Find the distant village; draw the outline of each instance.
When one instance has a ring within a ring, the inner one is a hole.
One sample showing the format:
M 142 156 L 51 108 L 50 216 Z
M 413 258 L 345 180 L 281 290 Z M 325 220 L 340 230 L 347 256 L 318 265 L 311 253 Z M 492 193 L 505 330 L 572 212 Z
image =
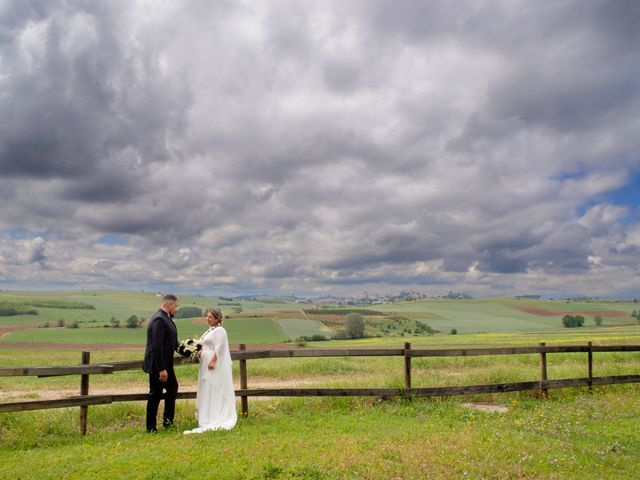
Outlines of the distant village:
M 403 291 L 397 294 L 385 294 L 369 293 L 366 291 L 359 295 L 351 296 L 335 296 L 307 297 L 303 298 L 295 297 L 291 299 L 301 304 L 322 305 L 358 306 L 369 305 L 386 304 L 403 301 L 415 301 L 423 299 L 469 299 L 474 298 L 470 295 L 465 293 L 451 292 L 445 295 L 430 295 L 413 290 Z

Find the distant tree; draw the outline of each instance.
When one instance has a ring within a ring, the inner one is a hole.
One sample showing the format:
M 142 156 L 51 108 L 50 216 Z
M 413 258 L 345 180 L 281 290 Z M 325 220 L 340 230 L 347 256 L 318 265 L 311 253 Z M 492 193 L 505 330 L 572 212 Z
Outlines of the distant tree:
M 584 317 L 580 315 L 572 316 L 574 315 L 565 315 L 562 319 L 562 324 L 567 328 L 574 328 L 581 327 L 584 325 L 584 321 L 585 321 Z
M 639 315 L 638 310 L 633 310 L 631 314 L 632 317 L 638 317 Z
M 457 330 L 456 328 L 452 328 L 450 332 L 451 335 L 455 335 L 457 334 Z
M 120 320 L 119 320 L 114 316 L 112 316 L 110 320 L 110 323 L 113 328 L 119 328 L 120 326 Z
M 64 327 L 65 325 L 65 320 L 63 319 L 59 319 L 57 323 L 57 326 L 60 327 Z
M 38 310 L 35 309 L 24 303 L 12 302 L 4 301 L 0 301 L 0 316 L 25 315 L 38 315 Z
M 360 338 L 364 337 L 364 333 L 365 327 L 363 318 L 360 313 L 350 313 L 345 317 L 346 323 L 346 333 L 348 337 L 353 338 Z
M 77 320 L 72 323 L 72 324 L 68 326 L 68 328 L 72 328 L 74 329 L 79 328 L 79 322 Z
M 595 325 L 600 326 L 602 326 L 603 322 L 603 317 L 600 315 L 595 315 L 593 318 Z
M 201 308 L 192 306 L 185 306 L 180 308 L 176 311 L 175 318 L 191 318 L 200 317 L 204 314 Z
M 137 328 L 141 325 L 139 319 L 136 315 L 132 315 L 127 319 L 126 324 L 127 322 L 127 328 Z

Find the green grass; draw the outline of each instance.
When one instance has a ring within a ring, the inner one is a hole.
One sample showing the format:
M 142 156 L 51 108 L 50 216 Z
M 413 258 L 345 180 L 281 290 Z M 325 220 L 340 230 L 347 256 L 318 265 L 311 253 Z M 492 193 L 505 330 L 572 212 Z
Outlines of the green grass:
M 143 433 L 144 404 L 140 403 L 89 408 L 89 436 L 83 439 L 77 432 L 77 409 L 0 415 L 0 470 L 4 478 L 65 478 L 70 479 L 93 478 L 151 479 L 168 478 L 283 479 L 444 478 L 639 478 L 640 435 L 636 426 L 640 412 L 640 390 L 633 386 L 596 389 L 593 395 L 585 393 L 569 398 L 553 395 L 548 402 L 512 394 L 502 400 L 510 410 L 504 413 L 485 413 L 463 408 L 458 400 L 379 401 L 375 399 L 297 399 L 251 403 L 249 419 L 240 419 L 236 428 L 229 432 L 212 432 L 197 436 L 183 436 L 180 431 L 194 426 L 192 401 L 178 402 L 176 430 L 150 436 Z
M 640 430 L 640 384 L 596 387 L 591 395 L 585 388 L 551 390 L 549 400 L 538 399 L 535 391 L 434 399 L 384 400 L 373 398 L 316 398 L 249 400 L 250 415 L 229 432 L 211 432 L 198 436 L 184 436 L 180 432 L 195 426 L 193 400 L 178 402 L 176 429 L 151 436 L 144 434 L 144 402 L 89 407 L 89 436 L 83 437 L 78 434 L 78 409 L 68 409 L 0 414 L 0 478 L 98 478 L 223 478 L 236 479 L 487 478 L 639 478 Z M 399 388 L 402 384 L 402 358 L 297 358 L 249 360 L 249 386 L 278 385 Z M 441 358 L 414 358 L 411 364 L 414 387 L 534 380 L 540 375 L 538 355 Z M 576 344 L 591 340 L 596 344 L 640 344 L 640 327 L 628 329 L 601 329 L 588 332 L 517 334 L 438 335 L 411 339 L 413 348 L 430 347 L 534 345 L 540 340 L 552 344 Z M 26 400 L 57 390 L 77 395 L 78 377 L 0 377 L 0 390 Z M 0 348 L 0 365 L 50 365 L 79 363 L 79 351 L 26 349 Z M 599 353 L 594 355 L 595 376 L 630 374 L 640 371 L 640 353 Z M 141 370 L 90 376 L 91 392 L 116 388 L 145 392 L 148 378 Z M 586 377 L 586 354 L 548 354 L 549 378 Z M 402 339 L 385 338 L 331 342 L 335 346 L 371 347 L 400 347 Z M 92 351 L 92 363 L 142 358 L 142 351 Z M 177 372 L 182 391 L 196 389 L 197 365 L 179 366 Z M 487 413 L 463 408 L 462 402 L 477 402 L 507 407 L 505 413 Z M 238 382 L 238 362 L 234 362 L 234 379 Z M 327 347 L 326 341 L 314 345 Z

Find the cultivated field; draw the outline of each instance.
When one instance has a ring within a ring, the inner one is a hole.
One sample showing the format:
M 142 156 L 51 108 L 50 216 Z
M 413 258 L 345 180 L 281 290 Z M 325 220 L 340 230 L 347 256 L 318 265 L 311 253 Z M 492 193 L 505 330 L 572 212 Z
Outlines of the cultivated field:
M 639 309 L 638 304 L 602 301 L 598 302 L 577 302 L 524 299 L 497 298 L 472 300 L 427 300 L 371 306 L 364 309 L 366 335 L 385 337 L 415 337 L 423 334 L 417 323 L 425 324 L 446 335 L 454 329 L 459 333 L 526 333 L 563 332 L 561 317 L 566 314 L 581 314 L 586 318 L 585 328 L 606 328 L 637 325 L 637 320 L 631 316 L 632 311 Z M 37 315 L 0 315 L 0 344 L 32 343 L 82 345 L 92 344 L 142 346 L 145 340 L 145 328 L 132 329 L 123 328 L 127 318 L 132 315 L 147 319 L 157 309 L 159 300 L 156 294 L 141 292 L 0 292 L 0 302 L 19 303 L 54 300 L 86 304 L 93 309 L 36 307 Z M 180 306 L 221 307 L 227 316 L 225 325 L 232 343 L 275 343 L 294 340 L 304 336 L 322 335 L 328 338 L 344 328 L 344 318 L 350 309 L 337 309 L 329 305 L 328 314 L 307 305 L 267 298 L 255 300 L 232 301 L 216 297 L 183 296 Z M 197 337 L 207 328 L 200 318 L 176 320 L 181 338 Z M 603 327 L 596 327 L 593 318 L 597 314 L 603 318 Z M 121 328 L 109 328 L 111 318 L 119 319 Z M 58 328 L 59 321 L 64 321 L 66 327 Z M 76 321 L 79 328 L 68 328 Z

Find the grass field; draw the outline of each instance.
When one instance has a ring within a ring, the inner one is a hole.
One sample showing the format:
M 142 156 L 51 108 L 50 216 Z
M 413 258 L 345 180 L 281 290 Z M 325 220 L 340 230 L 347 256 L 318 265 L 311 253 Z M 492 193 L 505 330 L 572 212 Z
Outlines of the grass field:
M 538 399 L 535 391 L 411 401 L 370 398 L 325 398 L 250 400 L 250 415 L 229 432 L 211 432 L 198 436 L 183 436 L 180 431 L 194 427 L 194 401 L 179 401 L 175 429 L 151 437 L 143 433 L 144 402 L 89 407 L 89 436 L 81 437 L 78 432 L 78 409 L 0 414 L 0 478 L 42 479 L 121 478 L 166 479 L 173 478 L 288 479 L 559 478 L 639 478 L 640 430 L 640 385 L 596 387 L 591 395 L 586 389 L 551 390 L 549 400 Z M 402 358 L 300 358 L 249 360 L 249 386 L 401 387 L 402 383 Z M 418 387 L 532 380 L 539 376 L 539 359 L 537 355 L 413 359 L 413 385 Z M 436 335 L 411 339 L 414 348 L 433 347 L 532 345 L 544 340 L 548 345 L 585 343 L 588 339 L 597 344 L 640 344 L 640 326 L 632 327 L 528 334 L 500 333 L 468 335 Z M 78 394 L 78 377 L 0 377 L 2 402 Z M 79 351 L 26 349 L 0 348 L 0 365 L 50 365 L 79 363 Z M 148 378 L 140 371 L 91 376 L 91 393 L 116 390 L 145 392 Z M 640 372 L 640 353 L 604 353 L 594 355 L 594 376 Z M 549 378 L 586 377 L 586 354 L 548 354 Z M 386 338 L 329 342 L 336 346 L 369 347 L 400 347 L 401 339 Z M 141 358 L 141 351 L 98 350 L 92 353 L 92 363 Z M 182 391 L 196 388 L 197 365 L 178 366 L 178 376 Z M 503 407 L 499 413 L 464 407 L 465 403 Z M 237 361 L 233 377 L 238 382 Z M 326 347 L 326 341 L 314 345 Z
M 376 306 L 378 310 L 399 313 L 413 319 L 421 320 L 436 329 L 447 332 L 454 328 L 460 333 L 491 332 L 540 332 L 563 331 L 561 319 L 564 314 L 575 312 L 585 312 L 586 325 L 593 325 L 592 316 L 600 312 L 614 312 L 625 313 L 629 315 L 604 319 L 604 325 L 614 326 L 638 324 L 636 320 L 630 316 L 631 312 L 638 309 L 637 304 L 627 303 L 595 302 L 591 303 L 524 299 L 501 299 L 453 300 L 428 300 Z M 521 310 L 529 308 L 556 313 L 551 315 L 535 315 Z
M 198 436 L 184 436 L 178 431 L 163 432 L 157 436 L 148 436 L 140 431 L 143 405 L 124 404 L 102 409 L 90 408 L 91 434 L 86 438 L 77 437 L 77 412 L 26 413 L 0 417 L 3 428 L 0 467 L 4 478 L 73 479 L 94 478 L 149 479 L 201 478 L 250 479 L 376 479 L 391 478 L 414 479 L 488 478 L 495 479 L 530 478 L 638 478 L 640 470 L 637 460 L 640 450 L 638 431 L 633 426 L 640 413 L 637 388 L 618 388 L 543 402 L 526 398 L 510 398 L 507 413 L 485 413 L 467 409 L 451 401 L 352 401 L 288 400 L 256 404 L 249 418 L 241 420 L 232 432 L 213 432 Z M 181 403 L 178 409 L 178 430 L 192 425 L 193 405 Z M 15 439 L 15 431 L 30 433 Z
M 15 331 L 5 337 L 1 341 L 12 342 L 58 343 L 63 344 L 124 344 L 145 346 L 146 340 L 146 328 L 106 328 L 90 324 L 81 328 L 72 329 L 68 328 L 38 328 Z M 225 320 L 224 326 L 231 341 L 235 343 L 275 343 L 285 341 L 288 337 L 274 320 L 265 318 L 232 318 Z M 208 327 L 200 323 L 194 323 L 192 319 L 176 319 L 180 339 L 198 338 Z
M 282 328 L 290 338 L 296 339 L 295 338 L 303 336 L 322 335 L 330 339 L 333 332 L 319 321 L 308 319 L 279 318 L 277 321 Z

